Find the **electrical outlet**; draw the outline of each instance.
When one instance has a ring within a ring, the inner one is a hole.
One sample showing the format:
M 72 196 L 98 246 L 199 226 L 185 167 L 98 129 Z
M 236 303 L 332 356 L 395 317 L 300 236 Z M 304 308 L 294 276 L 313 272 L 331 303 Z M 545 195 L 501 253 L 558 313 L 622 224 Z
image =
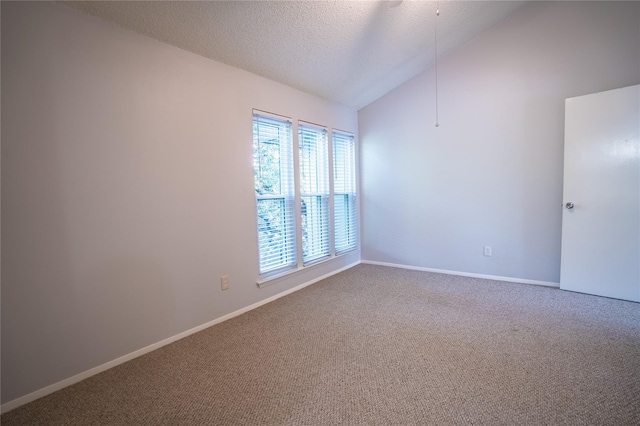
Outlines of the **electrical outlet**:
M 484 256 L 488 256 L 488 257 L 492 256 L 492 250 L 491 246 L 484 246 Z
M 229 276 L 227 275 L 225 275 L 221 277 L 221 290 L 228 290 L 229 288 Z

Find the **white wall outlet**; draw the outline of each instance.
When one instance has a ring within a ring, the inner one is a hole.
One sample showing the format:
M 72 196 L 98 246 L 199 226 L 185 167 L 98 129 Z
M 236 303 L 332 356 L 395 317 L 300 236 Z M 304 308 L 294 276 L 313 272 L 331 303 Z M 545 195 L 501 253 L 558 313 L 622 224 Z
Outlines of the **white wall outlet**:
M 229 276 L 227 275 L 225 275 L 221 277 L 221 290 L 228 290 L 229 288 Z
M 491 246 L 484 246 L 484 256 L 488 256 L 488 257 L 492 256 L 492 250 Z

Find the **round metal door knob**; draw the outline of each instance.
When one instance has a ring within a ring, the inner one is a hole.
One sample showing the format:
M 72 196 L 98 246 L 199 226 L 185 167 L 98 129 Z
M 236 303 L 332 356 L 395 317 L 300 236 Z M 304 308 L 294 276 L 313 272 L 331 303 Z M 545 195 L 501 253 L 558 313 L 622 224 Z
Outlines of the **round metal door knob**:
M 567 202 L 565 206 L 569 210 L 574 208 L 574 203 L 572 202 Z

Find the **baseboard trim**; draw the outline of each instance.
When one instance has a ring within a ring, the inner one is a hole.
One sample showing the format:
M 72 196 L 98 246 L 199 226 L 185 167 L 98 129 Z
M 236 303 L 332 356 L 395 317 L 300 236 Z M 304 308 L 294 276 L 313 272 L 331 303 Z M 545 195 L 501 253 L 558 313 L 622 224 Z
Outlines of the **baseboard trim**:
M 253 304 L 235 311 L 206 323 L 145 347 L 123 356 L 75 375 L 3 404 L 0 407 L 0 413 L 3 414 L 14 409 L 57 391 L 136 358 L 210 327 L 250 311 L 322 280 L 358 265 L 361 261 L 357 261 L 341 268 L 282 292 Z
M 361 263 L 381 266 L 385 266 L 418 271 L 431 272 L 443 274 L 484 279 L 517 283 L 524 284 L 529 284 L 550 287 L 559 288 L 559 283 L 526 279 L 480 274 L 438 269 L 399 264 L 366 260 L 362 260 Z

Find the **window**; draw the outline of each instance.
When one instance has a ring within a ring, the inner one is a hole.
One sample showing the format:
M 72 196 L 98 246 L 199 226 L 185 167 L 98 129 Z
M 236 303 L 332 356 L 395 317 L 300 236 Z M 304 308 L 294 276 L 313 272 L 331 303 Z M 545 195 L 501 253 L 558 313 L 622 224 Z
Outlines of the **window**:
M 295 194 L 293 176 L 292 141 L 291 122 L 285 119 L 279 119 L 253 114 L 253 156 L 258 229 L 259 269 L 261 275 L 279 272 L 297 267 L 297 255 L 294 210 Z
M 335 250 L 337 254 L 357 248 L 357 226 L 356 193 L 355 152 L 355 141 L 353 135 L 340 132 L 333 132 L 332 138 L 333 146 L 333 171 L 334 193 L 334 232 Z
M 305 123 L 299 123 L 298 129 L 299 137 L 298 145 L 299 151 L 299 166 L 301 210 L 302 256 L 304 265 L 330 256 L 329 225 L 329 183 L 327 133 L 326 129 Z
M 253 119 L 253 157 L 258 240 L 260 285 L 276 277 L 358 248 L 357 230 L 355 140 L 352 134 L 339 131 L 329 132 L 326 127 L 300 121 L 296 127 L 291 119 L 254 110 Z M 293 133 L 297 129 L 298 139 L 293 140 Z

